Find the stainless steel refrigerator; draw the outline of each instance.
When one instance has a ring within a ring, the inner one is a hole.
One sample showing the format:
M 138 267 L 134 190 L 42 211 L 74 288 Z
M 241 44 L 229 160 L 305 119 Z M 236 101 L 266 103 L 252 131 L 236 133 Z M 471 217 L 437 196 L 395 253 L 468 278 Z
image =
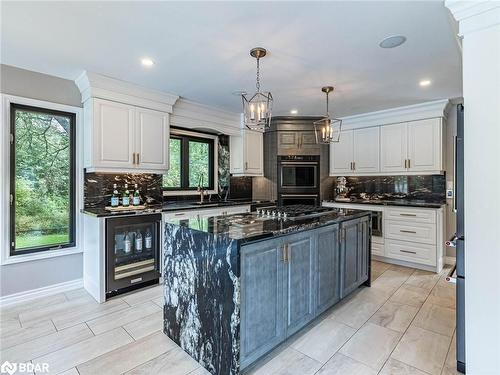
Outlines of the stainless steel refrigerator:
M 455 181 L 455 207 L 457 223 L 455 239 L 456 253 L 456 344 L 457 370 L 465 374 L 465 263 L 465 257 L 464 204 L 464 109 L 463 105 L 457 105 L 457 134 L 455 146 Z

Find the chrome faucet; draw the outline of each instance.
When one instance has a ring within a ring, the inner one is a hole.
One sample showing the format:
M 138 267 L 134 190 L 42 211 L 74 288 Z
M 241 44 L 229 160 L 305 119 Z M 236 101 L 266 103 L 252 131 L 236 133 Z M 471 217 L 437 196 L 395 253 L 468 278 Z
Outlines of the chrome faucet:
M 198 185 L 197 191 L 199 192 L 200 196 L 200 204 L 203 204 L 204 202 L 204 196 L 206 191 L 205 190 L 203 186 L 203 175 L 204 174 L 200 173 Z

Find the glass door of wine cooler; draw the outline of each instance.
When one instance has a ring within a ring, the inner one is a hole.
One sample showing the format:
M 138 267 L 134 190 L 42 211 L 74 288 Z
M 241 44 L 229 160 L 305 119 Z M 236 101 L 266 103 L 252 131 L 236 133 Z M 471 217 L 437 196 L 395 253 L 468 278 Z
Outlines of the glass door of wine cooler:
M 132 287 L 158 279 L 160 275 L 159 267 L 160 263 L 159 259 L 161 236 L 160 228 L 161 220 L 161 215 L 139 215 L 108 219 L 106 223 L 106 249 L 107 255 L 106 260 L 107 280 L 106 290 L 107 294 L 116 294 L 119 290 Z

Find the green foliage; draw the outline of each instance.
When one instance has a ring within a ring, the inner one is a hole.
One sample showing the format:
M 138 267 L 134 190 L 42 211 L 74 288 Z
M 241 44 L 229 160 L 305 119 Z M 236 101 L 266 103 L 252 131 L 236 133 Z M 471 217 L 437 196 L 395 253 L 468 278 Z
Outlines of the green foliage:
M 15 121 L 16 150 L 15 155 L 16 192 L 15 196 L 16 224 L 16 248 L 22 247 L 23 242 L 21 238 L 36 238 L 37 235 L 58 233 L 63 234 L 67 237 L 70 217 L 70 142 L 69 131 L 70 119 L 66 117 L 56 116 L 17 109 Z
M 171 138 L 169 143 L 170 163 L 170 168 L 167 174 L 163 175 L 163 187 L 175 188 L 181 186 L 181 140 L 179 139 Z

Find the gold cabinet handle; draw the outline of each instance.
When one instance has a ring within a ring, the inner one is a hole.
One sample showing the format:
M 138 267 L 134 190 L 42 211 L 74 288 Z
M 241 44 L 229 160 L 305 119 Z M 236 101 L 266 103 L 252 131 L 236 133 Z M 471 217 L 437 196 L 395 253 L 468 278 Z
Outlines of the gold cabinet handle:
M 136 153 L 133 153 L 133 163 L 135 166 L 136 162 Z
M 351 162 L 353 163 L 353 170 L 357 169 L 354 167 L 356 167 L 355 162 L 356 161 Z
M 407 163 L 408 159 L 405 159 L 405 169 L 407 169 Z
M 410 159 L 408 159 L 408 169 L 412 168 L 411 167 L 410 163 Z
M 416 214 L 400 213 L 400 216 L 414 217 L 418 216 Z
M 291 258 L 290 251 L 290 247 L 288 243 L 287 246 L 287 250 L 286 252 L 287 256 L 286 258 L 287 262 L 290 262 Z
M 418 232 L 414 231 L 404 230 L 400 230 L 401 233 L 408 233 L 415 234 Z
M 140 163 L 139 158 L 140 154 L 138 152 L 137 155 L 137 165 L 141 164 Z
M 248 170 L 248 162 L 245 162 L 245 170 Z
M 286 259 L 286 246 L 288 245 L 284 244 L 283 243 L 282 254 L 282 260 L 285 264 L 287 260 Z
M 400 252 L 414 254 L 416 254 L 416 252 L 412 251 L 404 250 L 400 250 Z

